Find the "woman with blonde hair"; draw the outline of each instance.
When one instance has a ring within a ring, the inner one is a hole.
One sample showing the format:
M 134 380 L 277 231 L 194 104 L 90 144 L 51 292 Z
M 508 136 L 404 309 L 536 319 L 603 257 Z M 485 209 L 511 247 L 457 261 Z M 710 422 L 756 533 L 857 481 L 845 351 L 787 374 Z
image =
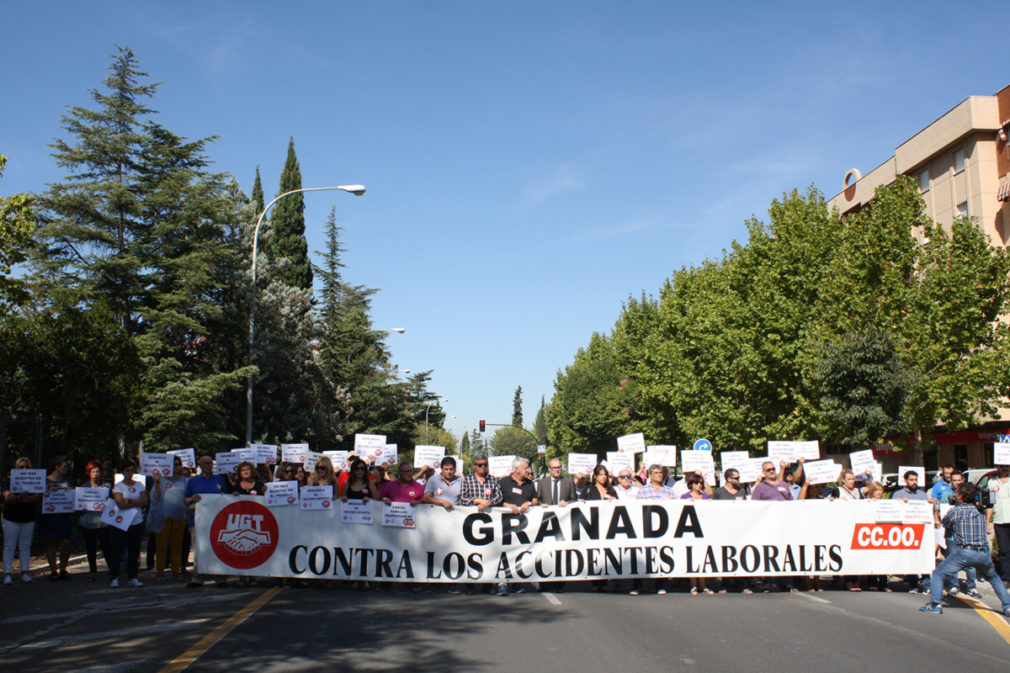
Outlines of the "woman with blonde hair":
M 336 475 L 331 459 L 326 456 L 322 456 L 317 461 L 313 473 L 308 476 L 308 485 L 317 486 L 323 486 L 328 485 L 332 487 L 334 497 L 339 496 L 339 489 Z

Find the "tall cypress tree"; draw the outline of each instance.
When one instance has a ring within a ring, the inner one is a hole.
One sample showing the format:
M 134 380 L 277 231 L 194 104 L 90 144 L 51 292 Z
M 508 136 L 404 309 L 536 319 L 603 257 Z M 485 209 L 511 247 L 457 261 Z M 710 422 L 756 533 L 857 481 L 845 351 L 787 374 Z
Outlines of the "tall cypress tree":
M 513 403 L 512 426 L 517 427 L 522 427 L 523 420 L 522 403 L 522 389 L 520 384 L 515 391 Z
M 275 204 L 271 217 L 271 229 L 268 246 L 269 254 L 280 266 L 279 279 L 291 286 L 303 289 L 311 289 L 313 277 L 305 236 L 304 201 L 302 192 L 282 198 Z M 280 180 L 279 195 L 302 187 L 301 175 L 292 137 L 289 141 L 287 156 Z
M 254 183 L 251 194 L 251 204 L 254 210 L 254 216 L 258 217 L 265 207 L 264 195 L 263 191 L 259 167 L 258 165 L 256 168 Z

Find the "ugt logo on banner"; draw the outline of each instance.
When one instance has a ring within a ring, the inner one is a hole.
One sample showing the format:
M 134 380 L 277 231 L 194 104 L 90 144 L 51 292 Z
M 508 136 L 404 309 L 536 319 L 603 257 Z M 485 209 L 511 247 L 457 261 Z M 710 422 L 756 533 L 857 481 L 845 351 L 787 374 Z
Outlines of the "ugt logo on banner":
M 279 543 L 278 526 L 274 516 L 266 506 L 254 501 L 239 501 L 226 506 L 215 517 L 210 528 L 210 542 L 214 553 L 221 562 L 235 569 L 249 569 L 264 564 L 271 556 Z

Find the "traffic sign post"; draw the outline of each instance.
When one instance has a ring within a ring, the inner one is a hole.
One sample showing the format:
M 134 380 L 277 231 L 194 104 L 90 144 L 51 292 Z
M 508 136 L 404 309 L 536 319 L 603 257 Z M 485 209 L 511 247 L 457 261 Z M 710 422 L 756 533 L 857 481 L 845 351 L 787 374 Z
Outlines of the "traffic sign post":
M 712 451 L 712 444 L 706 439 L 697 439 L 693 445 L 693 449 L 697 451 Z

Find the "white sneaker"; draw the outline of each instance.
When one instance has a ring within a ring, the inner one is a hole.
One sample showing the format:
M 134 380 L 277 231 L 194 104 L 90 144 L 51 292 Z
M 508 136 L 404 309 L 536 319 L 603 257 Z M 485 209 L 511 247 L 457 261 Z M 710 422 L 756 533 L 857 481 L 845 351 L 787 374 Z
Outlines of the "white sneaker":
M 22 577 L 21 578 L 22 582 L 26 584 L 28 583 L 32 583 L 33 579 L 31 575 L 26 573 L 22 573 Z
M 143 583 L 136 578 L 133 578 L 128 581 L 128 585 L 132 587 L 139 587 L 143 586 Z
M 639 595 L 639 591 L 635 589 L 632 589 L 629 593 L 630 596 L 637 596 Z
M 667 593 L 668 592 L 664 589 L 660 589 L 655 593 L 658 595 L 666 595 Z
M 120 579 L 116 578 L 110 581 L 110 588 L 119 588 L 119 580 Z
M 948 595 L 955 596 L 959 595 L 960 591 L 958 587 L 953 587 L 948 590 Z
M 4 585 L 10 585 L 13 583 L 11 575 L 7 574 L 9 575 L 5 575 L 3 582 Z

